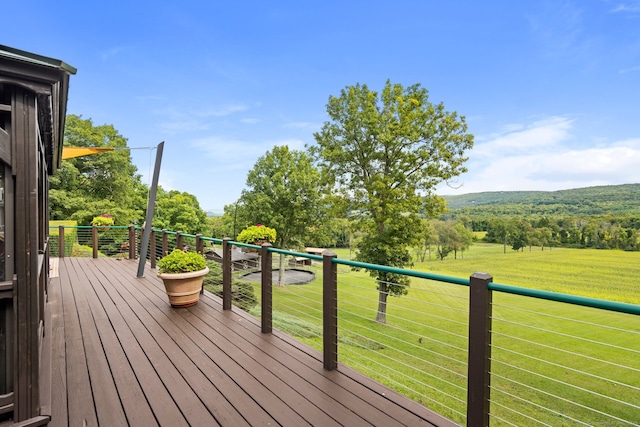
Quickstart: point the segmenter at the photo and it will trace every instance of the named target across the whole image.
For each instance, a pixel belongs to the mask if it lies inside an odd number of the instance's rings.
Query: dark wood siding
[[[2,171],[4,192],[0,236],[4,251],[0,251],[0,263],[3,267],[0,277],[0,420],[16,420],[23,425],[41,425],[49,420],[42,412],[43,405],[49,405],[49,375],[50,360],[42,360],[50,355],[42,344],[46,323],[46,295],[49,278],[47,245],[48,231],[48,175],[54,172],[60,158],[69,74],[76,70],[57,61],[0,45],[0,167]]]

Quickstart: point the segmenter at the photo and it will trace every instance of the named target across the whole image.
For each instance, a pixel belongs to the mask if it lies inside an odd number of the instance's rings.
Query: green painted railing
[[[268,334],[272,329],[272,254],[308,259],[322,264],[323,286],[323,331],[322,335],[324,365],[326,369],[335,369],[338,365],[338,315],[337,302],[338,264],[354,270],[362,269],[379,271],[403,275],[417,279],[460,286],[468,288],[468,323],[466,424],[470,426],[488,425],[492,422],[510,424],[508,420],[494,416],[491,395],[492,379],[505,380],[492,371],[492,363],[503,363],[491,351],[508,351],[515,354],[521,354],[493,342],[493,334],[502,339],[527,341],[503,332],[497,333],[492,324],[494,320],[493,293],[530,298],[534,301],[545,301],[591,308],[608,312],[636,316],[629,318],[634,322],[640,322],[640,305],[629,304],[494,283],[491,276],[485,273],[476,273],[467,278],[462,278],[341,259],[328,251],[323,256],[275,248],[268,244],[262,246],[177,232],[153,229],[154,237],[150,243],[155,250],[149,251],[151,265],[174,247],[178,247],[184,238],[196,240],[193,250],[203,251],[204,243],[219,245],[222,250],[223,290],[223,308],[231,309],[231,281],[232,271],[231,248],[235,246],[259,251],[262,261],[261,303],[262,331]],[[630,389],[635,390],[637,402],[623,402],[625,411],[633,414],[637,409],[636,418],[611,417],[622,425],[631,425],[640,420],[640,385]],[[113,229],[130,229],[128,244],[131,248],[137,248],[139,227],[113,227]],[[557,415],[560,424],[574,422],[559,411]],[[94,236],[98,234],[95,226],[62,227],[63,228],[90,229]],[[618,369],[619,362],[598,359],[598,363],[610,364]],[[537,360],[540,358],[528,355],[525,347],[521,352],[525,356]],[[598,374],[578,372],[578,374],[599,378]],[[577,420],[578,424],[591,424],[591,420]],[[632,327],[629,333],[640,335],[640,326],[635,333]],[[517,414],[525,419],[533,419],[528,415]],[[573,368],[562,367],[568,371],[577,371]],[[591,337],[577,339],[592,341]],[[514,382],[519,388],[526,385]],[[554,315],[540,313],[539,316],[550,316]],[[574,319],[558,319],[562,322]],[[595,412],[600,413],[600,408],[595,408]],[[603,393],[595,393],[599,398]],[[529,316],[539,315],[533,312]],[[505,326],[510,328],[508,320]]]

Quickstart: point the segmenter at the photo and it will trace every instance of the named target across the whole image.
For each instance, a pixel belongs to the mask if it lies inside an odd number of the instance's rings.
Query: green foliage
[[[257,224],[246,228],[239,233],[236,240],[239,242],[250,243],[261,241],[275,242],[277,234],[275,229],[270,227],[265,226],[261,224]]]
[[[585,216],[611,214],[616,215],[640,215],[640,184],[623,184],[625,185],[600,186],[554,191],[529,191],[489,192],[444,196],[450,211],[464,212],[473,217],[492,215],[563,216]]]
[[[234,222],[243,226],[251,224],[262,223],[277,230],[277,240],[270,241],[280,248],[299,247],[309,244],[314,230],[319,227],[326,216],[327,205],[323,199],[320,172],[313,164],[310,156],[303,151],[291,150],[286,146],[277,146],[257,160],[254,166],[247,175],[246,188],[241,195],[236,211],[234,206]]]
[[[596,216],[581,218],[566,217],[533,219],[529,221],[521,217],[514,217],[508,218],[498,217],[482,221],[487,232],[484,241],[503,244],[505,254],[507,244],[511,245],[513,250],[523,249],[527,246],[540,246],[542,250],[551,246],[582,248],[613,249],[620,249],[628,251],[640,251],[640,218],[636,221],[628,217]]]
[[[355,223],[366,234],[359,246],[358,260],[397,267],[410,266],[409,250],[422,240],[423,229],[420,216],[439,214],[443,205],[433,191],[435,186],[466,171],[463,165],[467,159],[464,154],[473,144],[473,136],[468,133],[464,117],[445,110],[443,104],[433,105],[428,99],[428,92],[418,84],[405,88],[388,80],[381,94],[369,90],[366,85],[347,86],[337,97],[330,96],[327,110],[330,119],[315,136],[317,146],[311,149],[322,168],[325,178],[334,184],[334,191],[346,201],[350,210],[360,213]],[[383,322],[386,309],[386,296],[406,293],[406,286],[387,286],[388,277],[372,271],[372,275],[377,278],[380,295],[378,320]]]
[[[79,147],[112,147],[117,150],[102,153],[63,160],[59,169],[51,178],[50,205],[52,219],[72,219],[83,225],[89,225],[94,217],[103,212],[109,212],[118,223],[124,224],[133,223],[134,219],[141,219],[145,208],[147,189],[141,182],[136,168],[132,163],[126,140],[112,125],[95,126],[90,119],[83,119],[79,116],[69,115],[66,120],[65,131],[65,145]]]
[[[137,169],[132,163],[126,140],[112,125],[94,125],[90,119],[83,119],[79,116],[69,115],[66,120],[65,133],[65,145],[79,147],[114,147],[114,151],[63,160],[59,169],[51,178],[50,201],[51,219],[72,219],[83,225],[90,225],[94,218],[105,212],[109,212],[115,223],[124,224],[142,223],[145,214],[148,191],[148,187],[141,182]],[[190,234],[206,233],[209,229],[205,212],[201,209],[195,196],[177,191],[165,191],[159,188],[156,203],[156,212],[153,223],[154,227],[180,231]]]
[[[195,196],[186,192],[181,192],[174,190],[167,192],[160,187],[157,192],[155,215],[153,221],[153,227],[160,229],[165,229],[192,234],[206,233],[208,226],[206,212],[200,208],[199,202]]]
[[[254,287],[250,282],[233,279],[232,282],[232,303],[245,311],[249,311],[257,305],[258,303],[254,293]],[[207,261],[206,263],[209,268],[209,273],[205,276],[204,281],[205,289],[222,298],[223,294],[222,271],[220,264],[214,261]]]
[[[184,251],[180,249],[174,249],[170,254],[160,259],[157,263],[159,273],[169,273],[171,274],[192,272],[202,270],[207,266],[204,258],[200,253]]]
[[[94,217],[91,222],[91,226],[105,227],[114,225],[114,219],[108,214],[102,214],[102,215]]]
[[[226,237],[235,236],[231,230],[233,228],[227,228],[227,224],[225,222],[224,217],[220,216],[208,216],[206,220],[207,222],[209,234],[208,235],[214,238],[222,239]]]

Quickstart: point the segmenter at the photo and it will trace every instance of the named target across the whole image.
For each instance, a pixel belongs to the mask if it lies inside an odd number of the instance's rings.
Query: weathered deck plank
[[[62,305],[64,320],[65,345],[66,383],[66,389],[67,397],[66,402],[69,420],[69,426],[97,425],[97,420],[89,376],[86,353],[82,336],[82,331],[72,287],[72,282],[80,282],[81,278],[76,277],[72,268],[67,274],[61,277],[60,284],[62,296]]]
[[[444,421],[423,407],[341,365],[338,371],[324,371],[318,352],[277,331],[272,334],[261,334],[258,320],[239,310],[223,311],[219,298],[205,292],[199,305],[185,309],[173,309],[169,305],[161,282],[149,268],[142,279],[135,278],[136,263],[127,260],[66,258],[59,262],[60,278],[52,280],[50,301],[52,312],[52,425],[120,425],[215,426],[270,425],[295,426],[436,425]]]

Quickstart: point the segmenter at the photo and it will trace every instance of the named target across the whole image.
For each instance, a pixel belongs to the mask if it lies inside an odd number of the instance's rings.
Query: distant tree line
[[[485,241],[503,244],[505,248],[509,246],[514,250],[522,250],[527,247],[537,246],[543,249],[553,247],[561,247],[607,249],[619,249],[629,251],[640,251],[640,216],[609,216],[565,217],[544,217],[530,220],[520,217],[505,218],[501,217],[489,219],[469,221],[475,231],[486,231]]]

